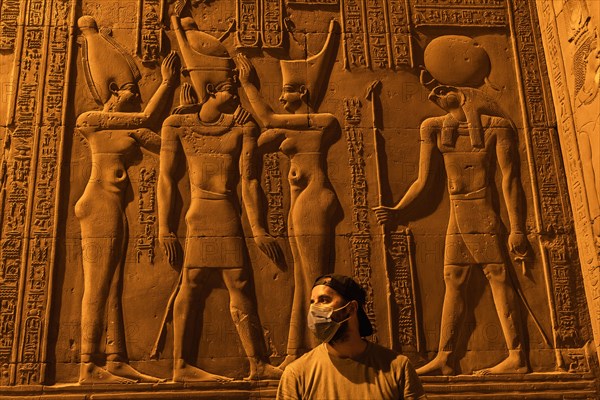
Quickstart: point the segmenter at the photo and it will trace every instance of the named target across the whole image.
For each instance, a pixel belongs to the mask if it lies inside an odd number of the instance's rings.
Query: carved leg
[[[136,381],[117,376],[100,367],[98,358],[100,342],[104,325],[105,308],[108,300],[109,284],[114,272],[113,253],[113,247],[115,239],[107,238],[95,238],[91,239],[81,239],[84,250],[84,291],[82,305],[82,349],[79,384],[115,383],[132,383]],[[103,249],[104,251],[95,251],[93,256],[89,252],[86,256],[86,249],[90,252],[92,247],[96,249]]]
[[[318,345],[318,341],[306,328],[310,297],[313,284],[317,277],[332,271],[332,266],[330,262],[331,246],[333,235],[333,228],[332,219],[337,201],[334,193],[328,189],[320,187],[305,190],[299,194],[290,210],[290,240],[294,262],[294,293],[287,350],[288,355],[279,368],[283,369],[302,354]]]
[[[493,367],[473,372],[476,374],[504,374],[527,373],[529,370],[527,359],[523,350],[519,310],[515,291],[508,280],[506,268],[504,264],[489,264],[484,266],[484,272],[490,284],[495,305],[509,352],[509,356],[504,361]]]
[[[279,379],[282,374],[281,370],[269,364],[266,351],[262,329],[253,299],[249,292],[250,284],[247,269],[236,268],[223,270],[223,278],[230,295],[230,310],[232,318],[245,351],[250,363],[250,373],[246,380],[270,379]]]
[[[124,326],[121,302],[122,291],[123,259],[125,252],[125,238],[120,234],[114,243],[114,258],[116,265],[110,278],[111,280],[108,297],[107,323],[106,342],[106,348],[107,360],[126,359],[126,344],[124,332]]]
[[[134,383],[135,380],[119,377],[100,367],[100,343],[105,326],[106,309],[115,272],[121,260],[124,226],[120,195],[92,189],[88,186],[82,197],[76,204],[75,213],[80,222],[82,239],[82,254],[84,285],[82,304],[81,324],[82,328],[81,339],[81,361],[79,383],[84,384],[113,383]]]
[[[141,373],[127,363],[126,341],[124,331],[124,326],[121,299],[122,295],[123,267],[124,257],[126,250],[127,237],[123,237],[120,246],[120,251],[115,255],[115,259],[118,259],[117,267],[113,275],[109,292],[108,305],[108,314],[106,340],[106,351],[107,357],[106,370],[116,376],[133,380],[138,382],[149,383],[156,383],[165,381],[165,380]],[[126,227],[126,221],[125,219],[122,226]]]
[[[440,372],[444,375],[449,375],[453,373],[453,368],[448,365],[448,360],[454,349],[458,332],[458,327],[463,317],[465,308],[465,284],[468,279],[470,271],[470,266],[464,266],[446,265],[444,269],[445,293],[442,313],[439,349],[435,358],[425,365],[415,371],[420,375],[436,372]]]
[[[283,363],[278,366],[283,370],[290,363],[294,361],[298,358],[306,351],[304,343],[307,341],[306,336],[311,334],[306,330],[306,316],[308,311],[306,303],[306,292],[307,294],[306,283],[302,271],[301,259],[299,254],[295,237],[290,236],[290,242],[294,263],[294,288],[287,346],[287,355]]]
[[[196,310],[199,295],[209,270],[205,268],[188,268],[185,264],[182,273],[182,280],[180,289],[175,300],[173,313],[174,359],[173,381],[178,382],[213,381],[225,382],[232,380],[229,378],[209,373],[186,362],[185,358],[191,351],[191,345],[190,340],[193,336],[194,316],[202,310]]]

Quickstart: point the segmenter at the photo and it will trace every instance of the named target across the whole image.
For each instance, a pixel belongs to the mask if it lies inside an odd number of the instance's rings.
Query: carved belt
[[[463,194],[450,194],[450,196],[449,196],[451,200],[469,200],[482,199],[486,198],[487,188],[485,187],[478,190],[471,192]]]
[[[210,191],[196,187],[192,192],[191,198],[194,199],[216,200],[220,200],[229,199],[229,191],[225,193],[221,193]]]

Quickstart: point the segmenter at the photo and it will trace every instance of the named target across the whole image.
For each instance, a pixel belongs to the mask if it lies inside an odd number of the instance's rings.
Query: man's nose
[[[280,94],[279,101],[279,102],[283,104],[284,102],[285,104],[285,99],[283,93],[281,96]]]

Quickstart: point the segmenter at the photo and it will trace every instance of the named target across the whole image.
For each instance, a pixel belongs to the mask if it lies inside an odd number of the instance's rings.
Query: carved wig
[[[214,37],[206,33],[199,30],[191,18],[181,19],[173,15],[172,21],[181,52],[182,53],[186,69],[189,73],[192,83],[201,103],[205,102],[207,95],[206,88],[207,84],[211,84],[215,86],[225,81],[233,79],[235,66],[234,62],[223,45]]]
[[[328,37],[321,51],[317,54],[303,60],[281,60],[280,64],[282,72],[283,85],[304,86],[307,88],[309,95],[308,102],[314,111],[317,109],[323,96],[324,89],[324,85],[328,80],[329,69],[335,57],[337,49],[337,36],[339,33],[339,24],[334,20],[332,20],[329,27]]]
[[[99,31],[95,19],[90,16],[83,16],[78,21],[78,26],[83,34],[82,61],[87,85],[95,101],[100,105],[105,105],[112,95],[111,84],[115,84],[118,90],[130,85],[137,85],[141,75],[131,55],[104,30]]]

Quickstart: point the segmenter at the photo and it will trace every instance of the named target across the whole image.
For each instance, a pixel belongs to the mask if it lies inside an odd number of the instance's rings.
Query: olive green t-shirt
[[[320,345],[294,362],[287,366],[280,381],[277,396],[277,400],[307,399],[314,400],[332,400],[336,399],[353,400],[373,400],[378,399],[409,400],[426,399],[425,393],[416,372],[405,356],[400,355],[394,351],[368,341],[367,349],[359,356],[353,359],[349,358],[341,358],[329,353],[325,344]]]

